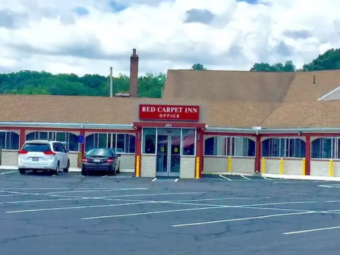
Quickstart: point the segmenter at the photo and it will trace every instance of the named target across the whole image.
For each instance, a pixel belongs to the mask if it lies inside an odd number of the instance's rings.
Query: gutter
[[[340,133],[340,128],[326,128],[322,127],[308,128],[264,128],[260,127],[244,128],[239,128],[225,127],[227,128],[219,127],[212,127],[206,126],[206,131],[215,132],[235,132],[239,133],[264,134],[268,134],[273,133],[277,134],[284,133],[318,133],[322,132],[329,133]]]
[[[52,128],[83,129],[133,129],[133,125],[131,124],[97,124],[75,123],[62,123],[42,122],[0,122],[0,127],[28,127],[35,128],[33,127],[42,128]]]

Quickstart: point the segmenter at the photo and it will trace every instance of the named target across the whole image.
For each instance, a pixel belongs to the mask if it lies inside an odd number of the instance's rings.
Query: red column
[[[84,138],[84,141],[81,145],[80,151],[81,153],[82,158],[85,153],[85,140],[86,142],[85,130],[83,129],[80,130],[80,136],[81,134]]]
[[[305,173],[306,175],[310,175],[311,158],[311,139],[310,135],[306,135],[306,139],[305,154],[306,154],[305,157]]]
[[[200,173],[199,177],[201,177],[202,176],[203,168],[204,153],[203,152],[204,144],[203,131],[199,129],[197,129],[196,142],[196,156],[195,171],[195,175],[196,177],[197,161],[197,157],[199,160],[199,173]]]
[[[255,165],[255,173],[260,173],[261,171],[261,164],[262,150],[261,137],[262,136],[258,135],[256,137],[256,148]]]
[[[25,128],[20,128],[20,132],[19,137],[20,141],[19,139],[19,150],[21,149],[24,144],[26,140],[26,134],[25,130],[26,132]]]
[[[78,167],[81,168],[82,166],[82,160],[84,156],[85,152],[85,140],[86,142],[85,130],[83,129],[80,130],[80,135],[84,137],[84,141],[81,145],[80,143],[80,151],[78,155]]]
[[[134,170],[135,176],[141,177],[141,163],[142,145],[142,132],[141,128],[138,128],[137,132],[136,130],[135,148],[135,172]],[[136,172],[138,171],[139,173]]]

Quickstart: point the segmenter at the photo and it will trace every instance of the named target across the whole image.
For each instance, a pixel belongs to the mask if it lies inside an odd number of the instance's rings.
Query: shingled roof
[[[331,91],[340,86],[340,71],[297,72],[282,72],[278,73],[272,72],[229,71],[214,71],[206,70],[202,71],[190,70],[168,70],[163,98],[168,99],[181,98],[214,101],[269,102],[267,103],[284,102],[307,102],[314,101]]]
[[[138,103],[169,104],[196,104],[201,105],[202,111],[201,122],[210,126],[221,127],[234,127],[247,128],[255,126],[260,126],[266,128],[286,128],[309,127],[340,127],[340,120],[339,116],[340,108],[340,101],[324,101],[304,102],[300,103],[296,102],[273,103],[249,102],[229,102],[202,100],[174,99],[149,99],[127,98],[91,97],[67,96],[52,96],[0,95],[0,122],[40,122],[63,123],[82,123],[105,124],[131,124],[138,119]]]

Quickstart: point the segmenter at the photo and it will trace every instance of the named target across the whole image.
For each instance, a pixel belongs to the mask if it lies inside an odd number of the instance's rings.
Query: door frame
[[[167,136],[167,149],[166,147],[167,153],[167,161],[166,172],[157,172],[157,168],[156,170],[156,174],[157,176],[174,177],[179,177],[180,175],[180,171],[178,172],[171,172],[171,163],[172,157],[171,159],[172,145],[172,138],[173,136],[177,136],[180,138],[180,142],[179,155],[181,155],[181,146],[182,134],[181,129],[165,129],[167,128],[161,129],[159,128],[157,131],[157,147],[158,145],[158,136]],[[158,155],[158,149],[156,153],[156,159]]]

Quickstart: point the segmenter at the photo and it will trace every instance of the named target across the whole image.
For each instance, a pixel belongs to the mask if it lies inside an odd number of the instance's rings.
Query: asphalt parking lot
[[[62,254],[83,255],[110,255],[114,254],[145,255],[157,255],[164,254],[179,255],[234,254],[289,255],[339,254],[340,214],[339,183],[320,181],[297,181],[281,180],[257,177],[223,176],[198,180],[133,178],[128,173],[115,176],[88,176],[84,177],[77,173],[62,173],[57,176],[38,174],[20,175],[15,171],[1,171],[0,176],[0,254],[9,255],[58,255]]]

